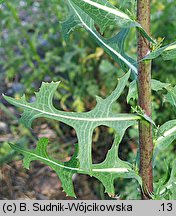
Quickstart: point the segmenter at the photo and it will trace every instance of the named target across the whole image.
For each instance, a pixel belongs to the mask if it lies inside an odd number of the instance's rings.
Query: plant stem
[[[140,174],[142,178],[143,182],[143,190],[141,193],[142,199],[150,199],[149,193],[153,192],[153,184],[152,161],[153,146],[152,133],[152,127],[151,123],[145,121],[144,119],[139,122],[139,133],[140,155]],[[151,65],[151,61],[147,61],[139,62],[150,50],[150,43],[142,36],[140,32],[138,32],[138,62],[139,60],[138,69],[138,87],[139,105],[145,112],[149,116],[151,117]],[[150,34],[150,0],[137,0],[137,13],[138,21],[148,34]]]

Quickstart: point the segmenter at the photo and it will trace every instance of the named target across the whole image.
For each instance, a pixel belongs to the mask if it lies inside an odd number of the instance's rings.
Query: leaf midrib
[[[132,21],[128,15],[118,10],[111,8],[108,7],[104,5],[102,5],[96,2],[93,2],[89,0],[81,0],[97,8],[105,11],[111,14],[115,14],[113,15],[118,16],[124,19],[127,19],[128,21]]]
[[[49,163],[64,169],[66,169],[78,172],[84,173],[87,172],[78,168],[71,167],[60,164],[48,158],[40,156],[39,155],[18,147],[16,146],[15,145],[15,149],[19,151],[21,153],[29,155],[32,157],[34,157],[41,160],[41,161],[45,161]],[[116,173],[125,173],[129,172],[129,169],[125,168],[117,168],[111,167],[113,168],[106,168],[92,169],[93,172],[99,172]],[[11,145],[12,147],[13,149],[13,145]],[[34,160],[36,160],[35,158]],[[31,161],[33,161],[32,159]]]
[[[81,17],[80,16],[79,14],[70,1],[71,0],[68,0],[70,4],[70,5],[75,12],[76,14],[79,18],[85,28],[93,34],[96,39],[97,37],[98,42],[99,40],[100,42],[101,43],[109,50],[113,53],[127,65],[137,74],[138,74],[138,71],[136,67],[126,60],[127,59],[123,57],[120,53],[116,52],[113,48],[108,45],[102,40],[101,39],[101,38],[96,35],[94,31],[92,31],[92,29],[88,27]]]
[[[23,107],[29,109],[34,110],[42,114],[47,114],[45,115],[53,116],[61,118],[69,119],[79,121],[84,121],[95,122],[99,122],[116,121],[124,121],[137,120],[141,119],[141,117],[137,115],[133,114],[120,114],[120,116],[116,117],[115,117],[93,118],[80,117],[72,116],[67,116],[55,113],[51,113],[34,107],[24,104],[19,103],[15,101],[13,104],[19,107]]]

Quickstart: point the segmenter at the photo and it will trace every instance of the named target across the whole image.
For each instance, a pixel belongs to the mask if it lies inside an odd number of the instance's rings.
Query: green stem
[[[149,193],[153,193],[153,184],[152,161],[153,146],[152,133],[152,124],[144,120],[139,120],[139,133],[140,155],[140,174],[142,178],[143,184],[143,189],[141,193],[143,199],[150,199]],[[139,101],[139,105],[144,111],[150,118],[152,113],[151,108],[151,61],[145,61],[141,62],[140,60],[150,51],[150,44],[138,31],[138,62],[139,60],[138,69],[138,89]],[[138,21],[147,33],[150,35],[150,0],[137,0],[137,13]]]

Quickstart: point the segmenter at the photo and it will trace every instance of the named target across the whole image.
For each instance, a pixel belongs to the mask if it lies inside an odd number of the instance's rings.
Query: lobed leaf
[[[156,141],[155,139],[155,144],[153,156],[153,165],[155,166],[157,155],[158,157],[159,152],[165,150],[176,138],[176,120],[170,120],[161,126],[158,131],[158,137]],[[174,106],[176,107],[176,85],[173,89],[172,87],[167,88],[168,93],[165,96],[165,102],[169,102],[170,103]]]
[[[75,196],[74,190],[72,182],[72,178],[75,173],[81,173],[90,175],[95,177],[101,181],[105,187],[106,192],[110,195],[114,195],[114,179],[118,177],[130,178],[134,178],[141,184],[141,179],[138,174],[133,169],[132,165],[119,159],[118,154],[118,150],[120,142],[127,128],[137,123],[140,118],[139,116],[132,114],[114,114],[111,109],[113,104],[119,97],[125,87],[130,75],[130,71],[120,79],[116,88],[105,100],[97,96],[97,104],[92,111],[83,113],[65,112],[58,110],[54,107],[52,102],[54,94],[60,82],[43,83],[39,92],[36,93],[36,101],[32,103],[27,102],[24,96],[18,100],[5,96],[4,97],[7,101],[14,105],[23,109],[24,111],[21,117],[21,122],[30,127],[34,119],[41,117],[51,118],[65,123],[75,128],[78,139],[78,145],[76,145],[76,152],[69,162],[63,163],[48,156],[46,149],[48,142],[48,140],[44,138],[40,139],[35,150],[28,150],[15,145],[11,145],[12,148],[24,155],[24,166],[29,169],[30,162],[34,160],[39,160],[52,168],[57,174],[61,180],[65,192],[70,196]],[[92,140],[93,130],[100,125],[104,125],[115,129],[116,135],[112,148],[108,151],[105,161],[99,164],[92,164]]]
[[[73,174],[77,172],[77,169],[78,163],[74,156],[73,155],[73,159],[68,162],[62,163],[64,162],[59,162],[56,160],[48,156],[46,149],[48,144],[48,139],[46,138],[41,138],[38,142],[35,150],[31,150],[25,149],[23,147],[12,144],[9,145],[16,151],[20,153],[24,156],[23,160],[23,164],[25,168],[29,169],[31,161],[38,160],[51,167],[56,173],[59,177],[62,183],[62,186],[64,190],[67,194],[69,196],[71,196],[75,197],[74,189],[73,187],[72,178]]]
[[[95,165],[96,164],[92,164],[92,172],[85,171],[79,168],[79,162],[77,157],[78,151],[78,145],[76,145],[76,150],[73,156],[70,161],[64,163],[56,160],[48,156],[46,149],[48,144],[48,138],[42,138],[38,141],[36,149],[34,150],[25,149],[20,146],[11,144],[10,145],[14,150],[18,152],[24,156],[23,160],[23,164],[25,168],[29,169],[30,163],[35,160],[38,160],[51,167],[56,173],[60,179],[62,183],[63,190],[65,191],[67,195],[75,197],[75,194],[73,185],[72,178],[75,173],[87,174],[95,177],[101,181],[105,187],[105,190],[109,195],[114,196],[114,182],[115,178],[119,177],[130,178],[134,178],[138,181],[141,186],[142,184],[141,179],[139,175],[133,170],[131,165],[128,163],[119,159],[117,154],[120,141],[123,136],[123,133],[117,140],[116,138],[112,147],[109,151],[105,160],[103,163]]]
[[[81,26],[85,28],[94,39],[100,47],[101,47],[118,63],[119,63],[122,68],[126,73],[130,67],[131,71],[132,70],[136,77],[137,71],[137,62],[130,57],[125,54],[124,49],[124,42],[128,34],[129,29],[122,29],[117,35],[110,39],[106,39],[101,36],[98,32],[95,27],[95,23],[98,19],[99,21],[99,16],[92,15],[95,13],[93,13],[90,17],[89,13],[90,14],[89,10],[85,9],[86,8],[88,8],[83,5],[82,7],[82,1],[70,0],[67,1],[69,8],[69,17],[66,21],[62,23],[63,34],[66,40],[68,38],[70,34],[76,27]],[[102,25],[106,24],[114,20],[109,20],[109,16],[105,16],[106,21]],[[97,19],[96,20],[92,19],[91,16],[92,16]],[[96,7],[94,11],[97,11]],[[85,11],[82,9],[83,7]],[[106,2],[108,1],[103,1]]]
[[[141,118],[137,115],[133,114],[114,114],[111,109],[113,104],[118,98],[122,92],[125,87],[131,73],[129,72],[121,78],[115,90],[105,100],[97,96],[97,104],[94,109],[89,112],[82,113],[68,112],[61,111],[56,109],[53,105],[53,96],[59,84],[59,82],[46,83],[42,83],[40,90],[36,95],[36,101],[32,103],[27,102],[24,96],[18,100],[10,97],[4,96],[7,101],[12,104],[23,109],[24,111],[21,117],[21,122],[28,127],[30,127],[34,119],[41,117],[49,118],[55,120],[60,121],[74,128],[77,134],[79,147],[78,157],[80,164],[80,168],[91,172],[92,156],[92,147],[91,149],[92,141],[92,137],[94,129],[99,126],[102,125],[113,128],[117,134],[122,134],[129,127],[135,124]]]

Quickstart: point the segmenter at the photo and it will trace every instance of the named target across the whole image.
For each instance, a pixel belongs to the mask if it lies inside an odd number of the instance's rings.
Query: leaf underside
[[[20,121],[28,127],[31,127],[32,121],[37,118],[42,117],[53,119],[64,123],[72,127],[76,130],[78,141],[78,145],[76,153],[70,161],[66,163],[59,162],[49,157],[46,152],[46,147],[48,143],[47,139],[43,139],[38,142],[36,150],[32,151],[19,148],[15,145],[10,145],[16,150],[24,155],[24,161],[25,167],[29,167],[29,163],[34,160],[40,160],[53,168],[61,180],[65,192],[70,196],[75,196],[72,181],[72,177],[74,173],[85,173],[95,177],[101,181],[105,187],[106,192],[112,195],[114,194],[114,189],[113,185],[114,179],[118,177],[131,178],[136,178],[140,184],[140,177],[134,171],[131,165],[128,163],[119,159],[118,154],[118,148],[121,140],[127,128],[137,123],[140,118],[138,115],[132,114],[114,114],[111,109],[113,104],[119,97],[125,87],[130,75],[130,71],[120,79],[116,88],[105,100],[97,96],[97,104],[93,110],[84,113],[66,112],[58,110],[53,106],[53,96],[60,82],[42,83],[42,85],[39,92],[35,93],[36,97],[36,101],[32,103],[27,102],[24,96],[17,100],[13,98],[5,96],[4,97],[8,102],[23,109],[24,111],[21,117]],[[94,129],[101,125],[102,125],[115,129],[115,139],[112,147],[107,154],[106,159],[101,164],[92,164],[92,138]]]

